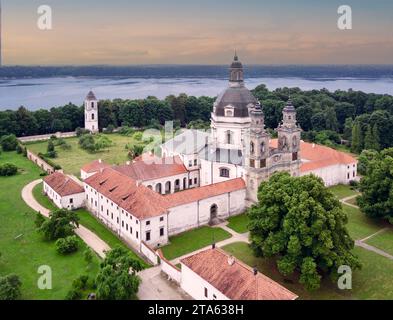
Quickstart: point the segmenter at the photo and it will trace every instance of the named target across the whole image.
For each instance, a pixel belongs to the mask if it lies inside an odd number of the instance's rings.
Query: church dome
[[[225,108],[229,107],[229,108],[233,109],[233,117],[249,117],[249,106],[255,107],[258,102],[256,98],[252,94],[244,85],[243,74],[243,67],[236,54],[230,68],[230,72],[229,87],[223,92],[218,96],[214,105],[214,112],[216,116],[225,116]]]

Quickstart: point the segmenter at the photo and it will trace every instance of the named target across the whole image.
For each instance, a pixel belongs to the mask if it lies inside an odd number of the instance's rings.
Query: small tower
[[[300,153],[301,132],[301,128],[297,125],[296,116],[296,111],[290,99],[287,103],[283,111],[283,121],[279,126],[277,130],[278,134],[278,150],[282,153],[284,158],[287,162],[291,163],[290,168],[291,174],[296,176],[299,174],[300,158],[299,151]]]
[[[250,126],[248,148],[246,144],[246,156],[245,160],[247,188],[247,198],[253,202],[257,202],[257,194],[258,188],[262,181],[267,180],[269,175],[268,163],[267,163],[269,156],[269,146],[270,134],[265,130],[264,115],[261,107],[258,103],[250,112],[251,123]]]
[[[85,100],[85,129],[89,130],[92,133],[98,133],[99,131],[98,118],[98,101],[93,92],[91,91],[90,91],[87,96]]]
[[[239,60],[239,59],[236,52],[234,58],[234,59],[230,67],[230,78],[229,83],[230,81],[230,87],[244,87],[244,72],[242,63]]]

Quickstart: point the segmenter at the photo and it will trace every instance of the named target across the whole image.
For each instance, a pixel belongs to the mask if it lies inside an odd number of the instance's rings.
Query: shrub
[[[0,143],[3,150],[6,151],[12,151],[16,150],[17,144],[18,146],[18,141],[15,135],[14,136],[13,134],[4,136],[0,139]]]
[[[14,164],[8,163],[4,163],[6,164],[0,165],[0,176],[12,176],[16,174],[17,174],[18,169]]]
[[[82,297],[82,292],[79,290],[75,289],[71,289],[67,294],[65,298],[65,300],[80,300]]]
[[[37,228],[40,228],[45,221],[45,219],[39,211],[36,215],[35,221],[34,222]]]
[[[79,242],[77,237],[75,236],[69,236],[65,238],[61,238],[56,241],[56,249],[58,253],[63,254],[63,255],[72,253],[77,251],[79,246]]]
[[[142,141],[142,136],[143,136],[142,132],[137,132],[133,134],[133,138],[137,141]]]
[[[90,248],[87,248],[84,252],[84,257],[85,261],[89,264],[92,262],[94,255],[93,257],[93,253]]]
[[[73,235],[74,233],[74,229],[79,226],[79,218],[75,212],[70,211],[63,209],[58,209],[50,213],[49,219],[45,220],[45,221],[39,229],[39,232],[41,232],[47,240],[55,240]]]
[[[89,152],[93,152],[96,151],[96,145],[93,136],[89,134],[85,135],[80,136],[79,140],[79,144],[81,148]]]
[[[85,135],[90,133],[90,131],[86,129],[78,127],[77,129],[76,127],[76,133],[77,137],[79,137],[83,135]]]
[[[23,152],[23,148],[19,143],[16,147],[16,150],[17,154],[22,154]]]
[[[77,278],[74,280],[72,285],[73,289],[82,290],[86,290],[88,285],[89,276],[87,275],[81,275],[81,276]]]
[[[0,300],[16,300],[20,298],[21,296],[21,282],[18,276],[14,274],[11,274],[4,277],[0,277]]]

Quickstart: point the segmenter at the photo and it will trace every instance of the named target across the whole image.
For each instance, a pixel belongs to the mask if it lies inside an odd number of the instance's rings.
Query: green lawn
[[[343,204],[343,208],[346,213],[348,217],[349,223],[348,221],[347,227],[351,237],[356,240],[362,239],[376,232],[385,226],[386,224],[380,220],[376,220],[369,218],[358,209],[347,205]]]
[[[390,229],[378,234],[367,240],[367,244],[374,246],[392,255],[393,255],[393,230]]]
[[[163,255],[169,260],[182,256],[186,254],[205,247],[213,243],[214,242],[218,242],[230,238],[231,234],[224,230],[220,228],[214,228],[205,226],[200,228],[192,230],[170,238],[170,244],[166,246],[162,247]]]
[[[244,233],[248,232],[247,226],[249,222],[249,218],[248,217],[246,214],[241,214],[241,215],[230,217],[228,220],[229,223],[228,223],[227,227],[231,228],[233,230],[238,233]]]
[[[21,197],[21,189],[28,183],[39,178],[40,169],[25,158],[13,152],[3,152],[0,156],[0,163],[11,162],[23,170],[17,175],[12,177],[0,177],[0,251],[2,255],[0,259],[0,276],[15,273],[20,277],[22,282],[22,299],[63,299],[71,287],[72,281],[81,274],[89,273],[94,278],[98,270],[99,259],[95,257],[93,262],[89,269],[83,257],[83,252],[86,248],[83,243],[78,253],[68,256],[62,256],[56,253],[54,242],[46,242],[42,240],[42,236],[36,232],[34,222],[36,213],[26,205]],[[52,290],[40,290],[36,285],[39,275],[36,270],[42,265],[49,265],[52,270]]]
[[[393,270],[393,262],[372,252],[367,251],[361,248],[355,248],[354,252],[361,260],[363,267],[361,270],[353,272],[353,289],[344,291],[338,289],[336,285],[328,278],[323,279],[321,288],[315,292],[307,292],[297,281],[297,276],[289,277],[286,278],[279,273],[276,267],[274,259],[256,258],[253,256],[252,251],[246,243],[238,242],[223,247],[223,249],[245,263],[252,267],[257,267],[259,271],[268,276],[290,290],[299,295],[299,299],[315,300],[336,299],[393,299],[393,281],[388,281],[391,277]]]
[[[55,147],[59,157],[52,160],[61,166],[67,174],[68,173],[80,176],[80,168],[84,165],[94,160],[101,159],[110,164],[123,164],[128,160],[127,156],[127,152],[125,148],[126,144],[134,144],[136,141],[130,136],[126,136],[113,133],[115,134],[103,134],[106,136],[113,142],[113,146],[106,150],[104,150],[94,153],[89,153],[78,146],[78,137],[69,138],[65,139],[70,146],[71,144],[71,150],[64,150],[59,147]],[[42,142],[32,143],[27,145],[27,148],[35,153],[46,153],[48,142],[44,141]]]
[[[121,240],[101,223],[92,215],[88,211],[84,209],[77,209],[76,212],[80,219],[80,224],[92,231],[104,241],[112,248],[119,246],[123,247],[131,251],[132,255],[137,259],[141,261],[146,268],[148,266],[144,261]],[[58,209],[51,200],[42,193],[42,182],[33,189],[33,194],[37,201],[43,206],[51,210]]]
[[[353,190],[351,186],[347,185],[337,185],[329,188],[328,189],[340,199],[343,199],[347,197],[353,196],[359,194],[356,190]]]

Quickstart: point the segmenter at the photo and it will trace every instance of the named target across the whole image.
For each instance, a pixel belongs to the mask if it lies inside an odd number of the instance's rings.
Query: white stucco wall
[[[243,166],[225,163],[215,162],[210,161],[203,159],[201,159],[200,181],[200,185],[203,186],[221,182],[237,178],[243,178],[245,174],[245,170]],[[229,176],[228,178],[220,176],[220,168],[225,168],[229,169]]]
[[[182,263],[181,266],[181,288],[196,300],[230,300],[223,294],[218,290],[202,278]],[[207,290],[207,298],[205,295],[205,287]]]
[[[323,179],[325,186],[332,186],[340,184],[349,184],[350,180],[355,180],[357,176],[357,164],[353,163],[348,165],[340,164],[321,168],[300,173],[301,177],[302,176],[310,174],[313,174]]]
[[[44,181],[43,184],[43,189],[44,193],[48,196],[57,207],[61,209],[65,209],[72,210],[80,208],[84,206],[84,202],[85,194],[84,192],[71,195],[62,197],[56,192]]]

